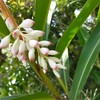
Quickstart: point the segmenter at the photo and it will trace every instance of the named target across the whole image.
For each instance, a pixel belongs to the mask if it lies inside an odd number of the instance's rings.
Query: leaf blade
[[[35,29],[41,30],[44,31],[46,24],[47,17],[50,6],[51,0],[36,0],[36,7],[35,16],[35,20],[36,24],[35,25]]]
[[[10,34],[10,33],[2,17],[0,15],[0,36],[3,37],[9,34]]]
[[[45,93],[41,93],[43,92],[39,93],[32,94],[24,95],[20,95],[19,97],[19,94],[17,98],[17,96],[12,96],[8,97],[10,96],[3,98],[0,99],[1,100],[54,100],[52,97]]]
[[[95,61],[97,55],[100,50],[100,29],[99,31],[100,26],[100,22],[99,22],[93,31],[88,41],[85,45],[83,49],[78,63],[77,66],[73,82],[70,94],[70,99],[68,100],[77,100],[77,98],[83,87],[86,81],[93,66],[93,64]]]
[[[60,55],[59,53],[58,57],[62,57],[61,56],[66,48],[67,48],[71,41],[74,37],[76,33],[77,33],[81,26],[84,22],[86,19],[94,9],[99,3],[100,1],[98,0],[93,1],[95,0],[88,0],[84,6],[78,17],[72,22],[68,28],[64,33],[62,37],[60,39],[57,45],[56,50],[60,52]]]

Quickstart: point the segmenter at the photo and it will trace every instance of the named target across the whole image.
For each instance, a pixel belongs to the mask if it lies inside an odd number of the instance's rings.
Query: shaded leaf
[[[77,100],[77,98],[83,87],[89,75],[89,74],[91,71],[93,67],[93,65],[96,59],[97,55],[100,50],[100,22],[99,22],[91,34],[91,35],[87,43],[85,44],[79,59],[79,61],[76,69],[74,78],[70,94],[70,100]]]
[[[91,72],[91,76],[99,86],[100,84],[100,70],[93,69]]]
[[[89,34],[85,28],[80,28],[80,29],[77,34],[80,42],[83,46],[86,42],[87,42],[90,35]]]

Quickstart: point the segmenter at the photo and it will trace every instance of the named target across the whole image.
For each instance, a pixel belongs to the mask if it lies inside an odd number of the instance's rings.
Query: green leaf
[[[87,42],[90,35],[89,34],[86,29],[81,27],[77,34],[80,42],[83,46],[86,42]]]
[[[41,30],[44,31],[46,26],[46,22],[48,14],[48,13],[50,6],[51,0],[36,0],[36,4],[35,17],[35,29]]]
[[[54,100],[52,97],[45,93],[35,93],[37,94],[24,95],[21,96],[20,94],[17,98],[17,96],[13,96],[7,97],[0,99],[1,100]]]
[[[67,48],[71,41],[74,37],[75,35],[79,30],[81,26],[90,14],[95,8],[98,4],[99,4],[100,0],[87,0],[87,1],[79,15],[70,25],[61,38],[58,43],[57,47],[56,48],[58,52],[59,50],[60,54],[57,56],[60,57],[61,57],[61,56],[66,48]]]
[[[90,71],[91,71],[96,58],[98,53],[100,50],[100,22],[99,22],[91,34],[91,35],[87,43],[85,44],[81,54],[79,60],[75,73],[72,86],[70,94],[70,99],[68,100],[77,100],[77,98],[83,87],[89,75]]]
[[[1,16],[0,17],[0,36],[3,37],[9,34],[10,34],[10,33],[5,23],[5,22]]]
[[[100,87],[100,70],[93,69],[91,72],[91,76]]]
[[[100,20],[100,5],[99,8],[97,16],[97,22],[99,22]]]
[[[21,97],[23,95],[16,95],[14,96],[9,96],[1,98],[0,99],[1,100],[11,100],[15,98]]]

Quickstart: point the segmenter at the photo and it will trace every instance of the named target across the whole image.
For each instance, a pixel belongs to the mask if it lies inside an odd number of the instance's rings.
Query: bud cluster
[[[39,30],[34,30],[31,28],[34,24],[35,22],[33,20],[29,19],[25,19],[17,28],[18,29],[13,30],[13,26],[14,27],[11,21],[9,20],[11,19],[7,19],[6,22],[6,24],[8,28],[11,32],[12,33],[2,39],[1,43],[0,44],[0,48],[5,48],[9,46],[10,42],[10,38],[11,34],[12,36],[15,40],[13,44],[12,44],[10,48],[11,48],[11,52],[13,56],[13,57],[17,57],[23,64],[25,67],[27,63],[28,58],[31,62],[34,62],[40,65],[45,72],[47,72],[48,69],[47,64],[49,64],[49,65],[52,69],[54,74],[59,78],[60,78],[60,73],[59,75],[58,71],[60,68],[65,69],[67,68],[65,67],[61,64],[61,60],[56,57],[53,57],[58,54],[58,52],[54,50],[50,50],[49,51],[48,46],[51,45],[51,42],[45,40],[41,41],[39,41],[39,38],[43,36],[44,34],[44,32]],[[26,55],[27,53],[28,55],[28,56]]]

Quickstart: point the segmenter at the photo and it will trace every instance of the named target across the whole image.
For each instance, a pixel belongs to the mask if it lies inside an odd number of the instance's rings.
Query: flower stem
[[[68,97],[69,97],[68,85],[67,87],[67,85],[65,86],[61,78],[57,78],[60,84]]]
[[[57,100],[61,100],[61,98],[59,94],[56,90],[54,86],[52,85],[50,80],[49,79],[44,73],[41,68],[37,65],[32,63],[31,66],[32,64],[34,68],[35,70],[35,71],[40,78],[41,79],[42,79],[44,83],[49,89],[53,95],[56,99]]]

